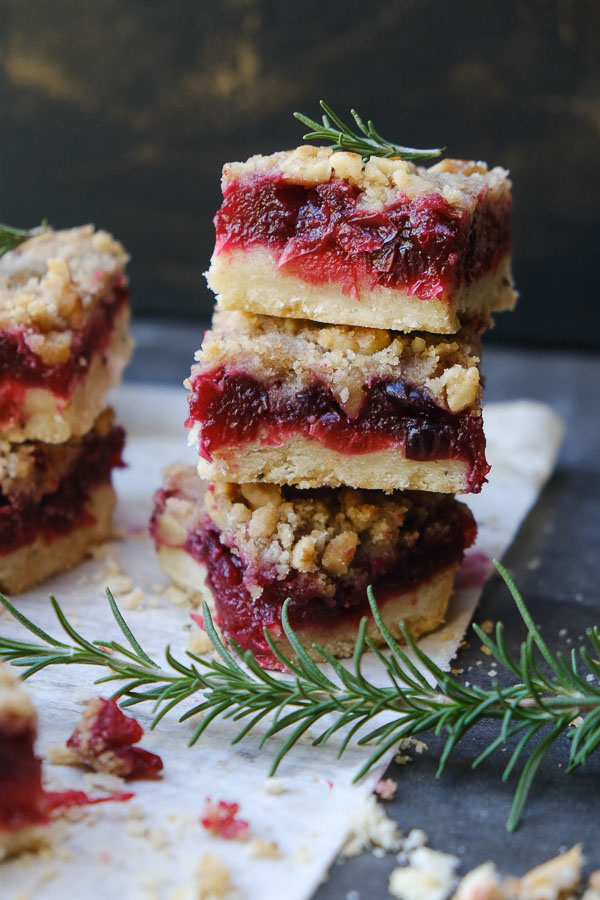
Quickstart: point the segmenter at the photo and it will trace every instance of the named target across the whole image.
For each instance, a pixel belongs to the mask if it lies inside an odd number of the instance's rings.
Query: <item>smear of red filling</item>
[[[338,282],[348,295],[358,296],[361,283],[402,288],[409,293],[424,299],[438,296],[462,283],[470,284],[489,271],[494,271],[510,247],[510,198],[499,202],[482,192],[474,213],[451,205],[436,191],[411,198],[400,192],[396,200],[377,213],[360,207],[360,189],[339,178],[313,186],[287,183],[280,172],[256,172],[249,177],[232,181],[225,189],[223,203],[215,218],[217,255],[233,247],[268,246],[276,255],[281,270],[314,284]]]
[[[34,753],[35,730],[11,727],[9,722],[0,724],[0,830],[15,830],[32,825],[44,825],[50,821],[50,814],[76,806],[82,806],[106,802],[129,800],[134,794],[121,792],[102,797],[92,798],[84,792],[75,790],[47,791],[42,786],[42,762]]]
[[[163,768],[162,759],[158,755],[139,747],[134,746],[143,736],[144,730],[134,717],[126,715],[119,707],[115,699],[98,698],[89,705],[80,722],[67,742],[67,746],[74,750],[86,763],[102,772],[108,770],[122,777],[139,777],[156,778]]]
[[[366,387],[362,408],[353,419],[347,415],[328,387],[317,383],[294,394],[281,391],[278,385],[263,382],[244,372],[228,371],[224,366],[212,370],[192,372],[187,428],[199,422],[201,426],[198,438],[200,455],[210,461],[214,452],[224,447],[238,447],[258,440],[265,446],[276,446],[298,433],[342,454],[359,454],[400,447],[408,460],[424,460],[451,459],[464,461],[469,467],[466,486],[470,492],[479,492],[489,471],[485,456],[485,441],[481,417],[464,412],[454,413],[437,405],[424,391],[400,380],[374,380]]]
[[[73,331],[70,357],[64,364],[46,365],[40,357],[31,350],[26,341],[26,332],[21,328],[15,327],[0,332],[0,422],[5,426],[19,420],[26,390],[30,388],[47,388],[58,397],[68,398],[77,383],[86,373],[93,357],[106,349],[111,338],[116,317],[129,300],[129,291],[123,286],[117,285],[106,302],[99,305],[92,311],[83,328]]]
[[[241,838],[247,837],[249,830],[249,823],[245,820],[238,818],[237,814],[240,808],[238,803],[230,803],[222,800],[215,802],[207,797],[205,801],[205,806],[200,821],[204,828],[214,834],[228,839]]]

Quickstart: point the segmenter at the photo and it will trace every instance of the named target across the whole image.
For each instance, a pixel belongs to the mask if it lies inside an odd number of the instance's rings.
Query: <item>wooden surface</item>
[[[131,250],[135,309],[147,313],[207,316],[212,302],[203,280],[213,242],[211,218],[219,203],[219,174],[223,161],[297,145],[304,129],[290,117],[295,108],[315,116],[321,95],[343,113],[353,104],[393,139],[423,147],[445,143],[450,155],[481,158],[510,167],[515,182],[515,271],[522,298],[518,313],[501,318],[495,337],[598,346],[600,330],[596,267],[600,109],[598,42],[600,5],[590,0],[467,0],[452,4],[437,0],[307,0],[294,4],[271,0],[222,0],[218,2],[118,0],[3,0],[0,36],[0,219],[27,226],[46,216],[57,227],[92,221],[115,232]]]

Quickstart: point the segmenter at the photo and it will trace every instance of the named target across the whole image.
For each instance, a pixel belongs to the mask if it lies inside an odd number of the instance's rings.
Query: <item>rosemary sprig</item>
[[[263,669],[251,653],[232,643],[232,653],[219,638],[206,604],[204,610],[206,629],[218,656],[207,660],[187,651],[188,661],[178,660],[167,646],[165,670],[146,654],[126,623],[110,591],[106,591],[110,607],[126,643],[109,640],[87,641],[70,623],[55,598],[50,598],[59,623],[71,642],[60,641],[39,627],[0,595],[4,607],[42,643],[0,637],[0,658],[25,669],[24,678],[52,665],[79,664],[99,666],[108,672],[94,683],[118,683],[114,696],[121,697],[124,708],[144,702],[153,703],[153,728],[165,714],[185,700],[198,696],[198,701],[180,716],[180,721],[199,717],[189,745],[195,744],[214,718],[220,717],[243,723],[232,742],[237,743],[269,715],[260,745],[284,731],[285,739],[272,760],[271,774],[307,729],[321,728],[312,744],[323,745],[338,731],[345,729],[338,756],[360,731],[359,743],[373,749],[354,779],[359,779],[403,738],[430,731],[447,735],[437,771],[440,776],[457,742],[480,722],[494,718],[500,725],[498,736],[473,761],[474,768],[506,743],[515,744],[502,778],[506,781],[519,761],[524,760],[507,826],[509,831],[516,829],[536,773],[549,750],[564,732],[571,739],[568,772],[583,764],[600,745],[600,630],[595,626],[586,631],[592,654],[583,646],[567,658],[561,652],[553,653],[544,641],[508,571],[498,562],[494,563],[510,591],[529,632],[516,659],[508,654],[501,622],[497,624],[494,639],[474,625],[475,632],[501,666],[517,678],[514,683],[503,688],[494,680],[491,688],[463,685],[422,652],[401,623],[403,637],[434,684],[430,683],[393,638],[382,619],[371,589],[367,592],[373,617],[390,651],[384,654],[366,635],[366,617],[361,620],[351,667],[347,668],[317,643],[312,646],[333,671],[330,677],[312,660],[289,624],[287,601],[282,610],[282,626],[295,655],[293,659],[277,648],[268,631],[264,634],[275,656],[289,669],[290,677],[279,677]],[[373,684],[362,674],[361,663],[367,647],[378,655],[390,683],[383,686]],[[581,716],[578,728],[572,723]]]
[[[30,229],[20,229],[15,227],[0,223],[0,256],[17,247],[22,243],[35,235],[45,231],[48,227],[47,220],[44,219],[38,228]]]
[[[360,154],[365,163],[372,156],[391,158],[398,158],[409,161],[424,160],[440,156],[445,148],[418,149],[395,144],[382,137],[376,130],[372,121],[368,120],[366,126],[355,109],[349,110],[359,130],[354,131],[321,99],[320,105],[324,112],[321,123],[295,111],[293,116],[312,130],[302,137],[306,140],[320,140],[332,143],[332,149],[348,151]]]

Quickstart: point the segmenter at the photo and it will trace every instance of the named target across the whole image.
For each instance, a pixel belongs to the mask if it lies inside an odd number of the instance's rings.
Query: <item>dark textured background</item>
[[[219,203],[219,175],[222,162],[297,144],[303,128],[290,117],[295,108],[315,116],[321,95],[342,112],[353,104],[391,138],[422,147],[445,143],[450,155],[481,158],[510,167],[515,182],[515,272],[522,299],[517,314],[503,316],[492,338],[599,347],[600,323],[597,282],[600,104],[599,4],[591,0],[467,0],[453,4],[439,0],[304,0],[295,4],[272,0],[223,0],[219,2],[134,0],[2,0],[0,40],[0,219],[27,226],[46,216],[57,228],[90,220],[114,232],[131,251],[135,309],[139,313],[208,317],[212,301],[203,281],[212,246],[212,215]]]

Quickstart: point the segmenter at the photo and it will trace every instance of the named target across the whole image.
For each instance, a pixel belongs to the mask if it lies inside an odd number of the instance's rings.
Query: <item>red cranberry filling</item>
[[[279,268],[314,284],[339,281],[346,293],[357,297],[362,280],[373,286],[399,287],[423,299],[436,297],[462,283],[469,284],[496,267],[510,248],[510,197],[500,202],[481,196],[474,214],[451,205],[437,192],[422,194],[411,199],[400,193],[397,200],[377,213],[358,206],[361,190],[340,178],[312,186],[287,183],[281,174],[258,172],[247,178],[233,181],[225,188],[223,203],[215,218],[217,254],[230,248],[266,244],[277,254]]]
[[[71,352],[68,362],[48,366],[28,347],[23,330],[18,328],[0,332],[0,421],[5,422],[18,418],[26,388],[47,388],[59,397],[67,398],[77,382],[86,372],[94,355],[103,351],[108,345],[116,316],[129,299],[129,293],[125,288],[116,286],[111,298],[94,309],[84,327],[73,332]]]
[[[143,736],[144,730],[135,718],[126,715],[120,708],[114,698],[109,699],[99,698],[95,702],[97,710],[91,722],[84,721],[83,725],[77,727],[67,742],[67,746],[74,750],[93,767],[102,771],[102,765],[94,765],[102,754],[108,754],[118,765],[118,774],[122,777],[141,777],[156,778],[163,768],[163,763],[160,756],[135,745]]]
[[[109,481],[112,468],[124,466],[121,458],[125,437],[123,429],[115,425],[105,436],[92,432],[81,441],[81,451],[72,469],[63,476],[56,491],[43,496],[39,502],[32,501],[28,496],[22,495],[10,500],[0,492],[0,554],[9,553],[42,537],[48,544],[78,527],[91,522],[91,518],[84,508],[91,488]],[[45,457],[40,450],[39,467],[45,466]]]
[[[294,434],[300,433],[340,453],[357,454],[402,447],[407,460],[455,459],[469,464],[468,491],[479,492],[489,469],[485,457],[485,442],[481,417],[463,412],[456,414],[440,407],[422,390],[398,380],[375,380],[366,388],[364,403],[357,418],[349,418],[328,388],[318,383],[296,394],[282,392],[277,385],[266,384],[245,373],[230,373],[221,369],[194,374],[191,379],[190,410],[187,426],[200,422],[199,451],[203,458],[211,460],[214,452],[224,447],[233,447],[258,440],[265,445],[276,446]]]
[[[278,665],[265,639],[263,629],[268,628],[277,637],[281,632],[281,608],[286,598],[291,597],[289,609],[291,625],[298,630],[311,625],[325,630],[341,623],[356,623],[368,610],[366,587],[371,584],[380,605],[384,605],[389,597],[415,589],[444,568],[461,560],[464,549],[472,544],[476,535],[476,526],[470,513],[452,498],[441,499],[434,512],[435,521],[444,527],[429,530],[421,527],[416,544],[409,548],[404,544],[385,548],[378,552],[368,551],[360,544],[348,573],[337,579],[333,596],[324,596],[315,575],[294,571],[279,581],[273,571],[266,568],[261,572],[249,566],[232,550],[221,543],[219,530],[207,516],[201,529],[188,535],[185,549],[192,557],[205,564],[215,604],[218,623],[228,637],[234,640],[244,649],[250,649],[262,665]],[[245,584],[249,574],[255,583],[262,583],[263,593],[257,600],[252,600]],[[166,490],[157,494],[156,510],[151,530],[156,535],[156,516],[170,495]],[[412,527],[409,519],[405,525],[410,531]]]

